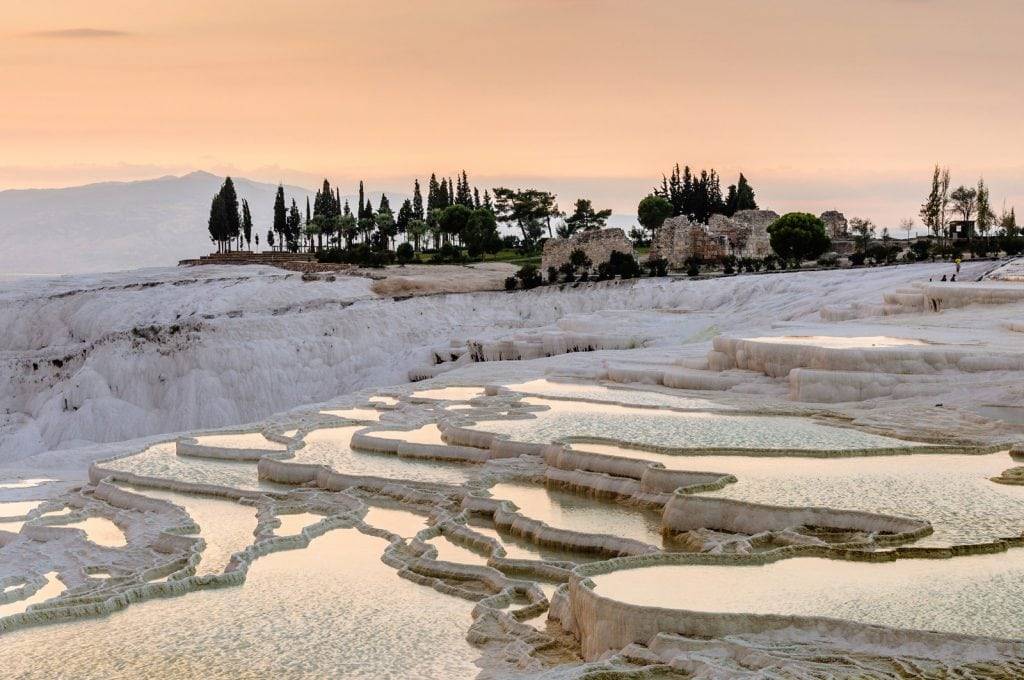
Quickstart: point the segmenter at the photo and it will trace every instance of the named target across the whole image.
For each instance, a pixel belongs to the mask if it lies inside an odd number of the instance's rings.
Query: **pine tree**
[[[978,180],[977,191],[976,222],[978,232],[983,236],[987,236],[991,229],[996,216],[991,209],[989,191],[982,178]]]
[[[385,193],[382,194],[378,210],[378,212],[386,211],[391,212],[390,203]]]
[[[273,213],[273,231],[278,233],[277,243],[283,248],[284,242],[284,237],[288,230],[287,223],[287,213],[283,185],[279,184],[275,197]],[[273,241],[267,240],[273,247]]]

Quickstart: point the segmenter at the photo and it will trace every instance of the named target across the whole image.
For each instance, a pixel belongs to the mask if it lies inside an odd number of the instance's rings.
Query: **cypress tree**
[[[424,215],[424,208],[420,185],[417,178],[414,182],[414,188],[412,202],[412,217],[415,219],[422,220]]]
[[[363,181],[360,179],[358,192],[357,217],[360,219],[364,219],[366,216],[364,208],[364,188]]]
[[[758,209],[754,191],[743,174],[744,173],[740,173],[738,182],[736,188],[736,211],[743,210],[754,210]]]
[[[210,234],[211,240],[217,243],[218,252],[221,252],[226,231],[226,217],[224,199],[222,193],[218,192],[213,198],[211,202],[210,212],[208,222],[208,230]]]
[[[390,204],[386,194],[382,193],[382,194],[378,210],[378,212],[382,212],[386,211],[391,212]]]
[[[479,209],[481,206],[480,195],[477,187],[473,187],[473,205],[474,209]]]
[[[231,239],[237,238],[241,230],[241,225],[239,211],[239,203],[232,178],[227,176],[221,189],[221,194],[224,201],[224,210],[226,221],[226,229],[223,240],[227,241]]]
[[[444,207],[440,203],[440,186],[436,179],[436,175],[432,172],[428,186],[428,192],[426,214],[429,215],[436,209]]]
[[[247,200],[242,200],[242,230],[245,241],[251,248],[252,228],[252,218]]]
[[[280,183],[275,196],[273,215],[273,231],[278,233],[278,237],[277,241],[280,246],[284,246],[284,236],[287,232],[287,214],[283,187]]]
[[[306,221],[307,225],[310,222],[311,218],[310,207],[310,203],[308,195],[306,197]]]

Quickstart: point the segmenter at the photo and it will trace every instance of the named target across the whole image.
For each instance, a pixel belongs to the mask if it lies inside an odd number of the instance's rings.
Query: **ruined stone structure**
[[[545,242],[542,255],[541,272],[546,272],[549,267],[558,268],[569,261],[570,254],[577,249],[582,250],[589,258],[595,267],[600,263],[608,261],[611,252],[616,251],[631,255],[634,253],[632,244],[620,227],[601,230],[596,230],[580,232],[567,239],[550,239]]]
[[[827,233],[832,240],[844,240],[849,238],[848,226],[848,222],[843,213],[833,210],[823,212],[819,218],[824,222]]]
[[[775,212],[766,210],[748,210],[735,213],[731,218],[723,215],[713,215],[708,225],[694,224],[685,216],[670,218],[662,226],[654,238],[650,258],[665,258],[671,268],[681,268],[689,258],[694,256],[706,262],[718,261],[730,255],[738,257],[763,257],[771,253],[767,227],[779,217]]]

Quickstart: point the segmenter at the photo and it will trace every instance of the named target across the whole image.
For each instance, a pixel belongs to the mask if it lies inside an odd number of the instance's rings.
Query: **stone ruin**
[[[849,238],[848,222],[843,213],[835,210],[831,210],[821,213],[820,218],[825,225],[827,233],[832,240],[844,240]]]
[[[775,212],[767,210],[746,210],[735,213],[732,217],[715,214],[707,225],[692,223],[685,215],[667,219],[655,235],[649,257],[653,259],[662,258],[667,260],[671,268],[681,268],[690,257],[696,257],[705,262],[719,261],[730,255],[738,257],[762,257],[771,254],[767,227],[779,217]]]
[[[618,228],[586,231],[577,233],[566,239],[550,239],[545,242],[542,255],[541,268],[542,273],[547,272],[549,267],[558,268],[569,261],[570,254],[577,249],[582,250],[592,262],[595,268],[599,263],[608,261],[612,251],[618,251],[630,255],[634,254],[633,246],[622,229]]]

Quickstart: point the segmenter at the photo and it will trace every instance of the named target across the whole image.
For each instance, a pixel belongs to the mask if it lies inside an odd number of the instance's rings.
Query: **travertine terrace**
[[[83,678],[109,677],[109,662],[139,671],[139,659],[176,656],[177,671],[227,679],[238,671],[306,677],[343,674],[342,665],[360,677],[496,677],[664,674],[682,677],[1019,677],[1024,671],[1024,615],[1017,589],[1023,575],[1024,489],[1015,470],[1024,424],[1015,414],[1024,399],[1024,291],[1012,276],[1016,264],[968,263],[960,284],[937,284],[947,265],[738,277],[716,281],[645,281],[509,294],[469,293],[452,304],[500,319],[499,304],[517,306],[519,327],[489,328],[468,318],[456,331],[439,330],[404,352],[399,366],[414,382],[397,382],[393,368],[332,399],[281,411],[251,423],[78,446],[6,460],[0,484],[0,628],[12,675],[51,678],[71,663]],[[737,583],[728,598],[690,596],[680,585],[692,573],[707,582]],[[871,606],[825,609],[834,588]],[[800,588],[762,592],[790,574],[810,573]],[[379,600],[378,613],[366,613],[355,598],[361,588]],[[241,613],[230,637],[217,634],[233,606]],[[62,649],[56,657],[38,652],[42,635]],[[372,620],[407,621],[399,636]],[[366,624],[350,628],[336,619],[345,610]],[[365,293],[360,305],[395,305]],[[92,390],[107,369],[98,363]]]

